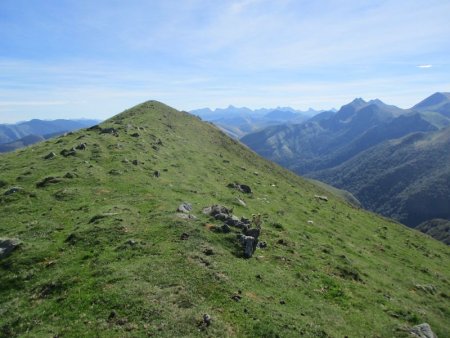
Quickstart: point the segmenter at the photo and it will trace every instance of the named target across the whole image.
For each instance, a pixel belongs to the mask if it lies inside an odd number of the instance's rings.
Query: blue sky
[[[378,98],[406,109],[436,91],[450,91],[450,0],[371,0],[364,1],[342,0],[231,0],[227,1],[167,0],[158,1],[74,0],[0,0],[0,123],[35,118],[107,118],[145,100],[156,99],[183,111],[202,107],[247,106],[251,108],[283,106],[291,106],[298,109],[339,107],[356,97],[368,99]]]

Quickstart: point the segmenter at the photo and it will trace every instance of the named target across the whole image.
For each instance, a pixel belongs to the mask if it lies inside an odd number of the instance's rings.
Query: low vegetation
[[[410,328],[426,321],[439,337],[450,336],[450,284],[449,247],[416,231],[353,206],[338,196],[259,157],[209,124],[159,103],[151,101],[137,106],[97,126],[1,156],[0,167],[0,244],[11,248],[0,257],[0,336],[11,337],[135,337],[139,336],[272,337],[408,337]],[[241,228],[234,226],[223,232],[223,222],[202,211],[213,205],[224,205],[233,215],[251,220],[261,227],[260,243],[251,257],[246,260],[240,239]]]

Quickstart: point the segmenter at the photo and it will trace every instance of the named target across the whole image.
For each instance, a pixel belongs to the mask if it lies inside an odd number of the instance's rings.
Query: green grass
[[[152,101],[137,106],[105,122],[102,127],[116,127],[119,136],[84,130],[12,153],[1,156],[0,171],[1,193],[13,186],[21,186],[25,191],[0,198],[0,237],[18,238],[23,242],[22,246],[0,262],[0,336],[49,337],[125,337],[148,336],[175,337],[201,336],[210,337],[317,337],[408,336],[406,329],[418,323],[428,322],[438,336],[449,336],[450,248],[403,226],[350,206],[347,202],[315,185],[259,157],[212,126],[189,115]],[[237,229],[228,234],[211,231],[209,224],[221,225],[201,212],[202,208],[213,204],[223,204],[234,209],[234,215],[250,217],[260,212],[264,219],[261,240],[268,243],[267,249],[258,249],[252,259],[242,259],[242,249],[236,239]],[[182,220],[175,215],[180,202],[192,203],[197,220]],[[82,142],[87,143],[88,149],[66,158],[58,153]],[[250,185],[253,195],[246,195],[226,186],[233,181]],[[63,177],[61,182],[37,189],[36,184],[48,176]],[[211,315],[212,323],[208,328],[199,324],[205,312]],[[436,292],[432,294],[414,286],[419,285],[434,285]],[[54,159],[43,159],[51,150],[59,155]],[[328,202],[315,199],[316,194],[329,196]],[[236,196],[245,200],[247,208],[236,202]],[[180,240],[181,233],[189,233],[188,240]],[[242,297],[239,302],[231,299],[236,293]],[[75,174],[73,178],[63,178],[67,172]],[[205,249],[213,249],[213,255],[205,255]]]

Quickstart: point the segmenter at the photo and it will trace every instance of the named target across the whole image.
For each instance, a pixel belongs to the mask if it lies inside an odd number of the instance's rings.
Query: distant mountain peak
[[[448,92],[436,92],[414,106],[413,109],[421,109],[430,107],[442,104],[446,102],[450,102],[450,93]]]
[[[366,101],[361,98],[355,98],[351,103],[351,104],[356,105],[362,105],[367,103]]]

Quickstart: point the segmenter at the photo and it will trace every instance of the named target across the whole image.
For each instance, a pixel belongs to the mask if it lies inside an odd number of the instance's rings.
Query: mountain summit
[[[333,194],[258,156],[207,122],[154,101],[149,101],[134,107],[99,125],[1,156],[0,169],[0,270],[0,336],[135,337],[148,336],[171,337],[299,337],[388,336],[409,337],[412,329],[421,323],[428,323],[439,337],[449,336],[449,247],[413,230],[355,207]]]

